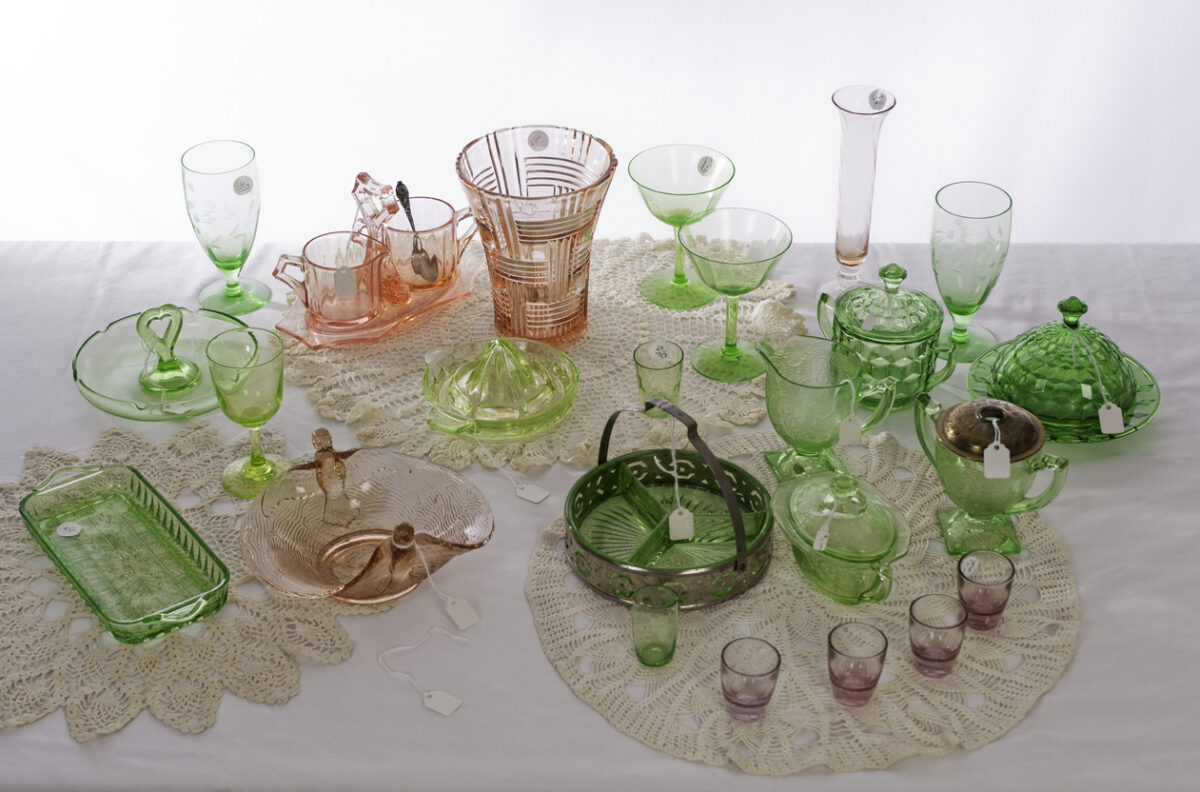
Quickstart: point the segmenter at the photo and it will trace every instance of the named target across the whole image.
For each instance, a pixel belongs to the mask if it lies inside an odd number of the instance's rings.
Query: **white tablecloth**
[[[1193,789],[1200,766],[1200,689],[1192,666],[1200,651],[1200,576],[1193,572],[1200,437],[1200,353],[1192,320],[1200,311],[1196,245],[1014,246],[999,284],[977,319],[1005,338],[1057,317],[1055,303],[1074,293],[1090,306],[1085,321],[1106,333],[1154,374],[1162,388],[1162,407],[1151,425],[1128,437],[1101,445],[1052,447],[1072,462],[1062,495],[1041,513],[1064,537],[1077,576],[1082,618],[1077,656],[1061,680],[1010,734],[976,751],[902,762],[879,775],[808,772],[803,778],[771,779],[693,764],[656,752],[621,734],[574,696],[542,655],[523,591],[528,559],[540,530],[560,513],[566,490],[582,470],[549,469],[535,479],[553,494],[537,506],[518,500],[500,474],[474,467],[466,475],[483,489],[496,512],[496,535],[485,549],[456,561],[437,575],[441,589],[471,599],[484,617],[464,645],[435,636],[401,663],[426,685],[450,690],[466,702],[450,719],[426,711],[410,686],[381,674],[375,656],[386,647],[418,641],[433,624],[449,626],[437,597],[426,586],[386,613],[343,620],[357,646],[351,660],[331,667],[302,661],[302,693],[284,706],[257,705],[226,694],[215,726],[200,735],[179,735],[145,712],[118,733],[79,745],[69,737],[61,710],[28,726],[0,732],[0,788],[89,789],[617,789],[787,789],[816,781],[823,789],[900,788],[1118,788]],[[196,245],[179,243],[0,243],[5,375],[0,380],[0,480],[16,481],[27,448],[45,445],[84,455],[100,431],[117,424],[160,442],[180,427],[115,419],[84,402],[70,379],[71,358],[83,339],[113,319],[170,301],[194,308],[197,289],[216,275]],[[797,284],[796,303],[815,334],[815,289],[834,272],[830,246],[796,245],[774,275]],[[355,446],[351,430],[318,417],[300,390],[288,387],[282,410],[269,426],[286,434],[290,456],[310,451],[309,434],[319,424],[332,429],[337,447]],[[909,285],[934,292],[926,246],[873,244],[874,262],[897,261],[910,271]],[[258,244],[247,273],[265,280],[277,255],[299,246]],[[965,398],[965,366],[935,395],[945,404]],[[882,428],[915,445],[909,412],[891,415]],[[273,327],[285,290],[276,283],[274,303],[247,320]],[[243,431],[217,413],[205,416],[231,441]]]

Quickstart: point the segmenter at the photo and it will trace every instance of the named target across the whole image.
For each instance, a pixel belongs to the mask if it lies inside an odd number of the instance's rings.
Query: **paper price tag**
[[[873,110],[881,110],[887,103],[887,94],[883,91],[879,89],[876,89],[868,95],[868,103]]]
[[[683,541],[693,539],[695,534],[693,513],[682,507],[678,507],[671,512],[668,519],[669,537],[672,541]]]
[[[877,322],[877,316],[872,312],[865,316],[862,322],[862,329],[865,331],[871,331]]]
[[[536,485],[527,482],[515,485],[514,490],[519,497],[527,501],[534,503],[539,503],[545,499],[550,493],[546,490]]]
[[[541,130],[534,130],[528,137],[528,144],[530,148],[536,151],[542,151],[549,145],[549,138],[547,133]]]
[[[447,717],[453,714],[462,705],[462,700],[444,691],[438,690],[425,691],[422,697],[423,703],[426,708]]]
[[[1081,390],[1082,398],[1086,401],[1090,401],[1092,397],[1092,389],[1090,383],[1085,382],[1081,384]]]
[[[862,435],[862,421],[853,413],[839,424],[839,445],[855,445],[861,443]]]
[[[233,186],[234,193],[240,196],[248,193],[253,189],[254,183],[251,177],[243,175],[235,179]]]
[[[701,175],[706,176],[711,171],[714,164],[714,158],[708,155],[704,155],[698,162],[697,169]]]
[[[988,479],[1007,479],[1010,474],[1010,450],[1003,444],[995,441],[984,449],[984,477]]]
[[[818,531],[813,540],[813,550],[820,552],[826,549],[829,537],[831,521],[827,521]]]
[[[445,609],[460,631],[464,631],[480,622],[481,618],[470,603],[466,600],[456,597],[451,597],[445,601]]]
[[[1110,401],[1106,401],[1101,407],[1099,411],[1100,427],[1103,434],[1117,434],[1125,430],[1122,412],[1115,404]]]
[[[972,556],[967,556],[962,560],[960,568],[964,576],[971,577],[978,570],[980,563],[979,558]]]
[[[82,532],[83,526],[77,522],[65,522],[60,524],[56,530],[57,535],[64,537],[73,537],[78,535]]]
[[[339,297],[347,297],[354,296],[358,290],[355,274],[352,270],[343,266],[334,271],[334,287],[335,295]]]

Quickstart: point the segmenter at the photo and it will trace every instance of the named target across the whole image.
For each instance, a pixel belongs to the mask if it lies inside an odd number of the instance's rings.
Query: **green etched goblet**
[[[1011,236],[1012,200],[1008,193],[996,186],[982,182],[964,181],[946,185],[936,192],[931,241],[932,267],[940,294],[953,320],[952,328],[942,334],[941,341],[955,344],[958,362],[972,362],[997,342],[995,334],[977,324],[969,325],[972,316],[981,308],[997,281],[1006,259]]]
[[[679,241],[705,284],[726,297],[726,333],[723,341],[710,341],[698,346],[692,355],[692,368],[707,378],[723,382],[738,382],[752,379],[764,373],[767,365],[752,343],[737,340],[737,318],[738,296],[754,290],[764,282],[792,242],[792,233],[782,221],[764,212],[748,209],[732,208],[716,210],[704,219],[680,229]]]
[[[259,183],[254,149],[245,143],[229,140],[218,140],[198,144],[186,150],[181,157],[183,184],[188,215],[197,238],[207,254],[225,278],[204,288],[198,296],[201,307],[233,315],[249,313],[263,306],[270,297],[270,287],[259,281],[239,276],[256,236],[260,205]]]
[[[647,207],[656,218],[672,227],[675,238],[675,264],[673,270],[660,270],[652,273],[641,281],[640,293],[652,303],[669,309],[690,309],[710,304],[717,295],[702,283],[688,278],[685,272],[685,256],[679,240],[679,229],[706,216],[714,210],[735,172],[733,162],[721,152],[703,146],[683,144],[672,144],[652,148],[638,154],[629,162],[628,171]]]
[[[232,495],[243,498],[255,498],[268,483],[290,467],[285,458],[264,453],[261,447],[260,430],[277,412],[282,401],[284,360],[282,340],[274,331],[258,328],[235,328],[218,334],[207,344],[206,351],[212,381],[222,410],[228,418],[250,430],[251,455],[234,461],[225,468],[222,475],[222,486]]]

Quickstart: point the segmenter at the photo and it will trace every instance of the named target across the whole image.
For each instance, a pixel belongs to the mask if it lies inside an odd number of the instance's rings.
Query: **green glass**
[[[222,473],[222,485],[229,494],[248,499],[256,497],[269,482],[289,468],[289,463],[281,457],[264,453],[261,447],[260,430],[277,412],[282,402],[284,357],[282,340],[274,331],[258,328],[240,328],[226,331],[213,338],[206,349],[210,372],[221,409],[228,418],[250,430],[251,454],[229,464]]]
[[[998,279],[1006,259],[1011,235],[1012,199],[1003,189],[983,182],[965,181],[946,185],[936,193],[931,239],[932,266],[939,291],[953,321],[952,327],[943,337],[958,348],[958,362],[971,362],[997,342],[993,332],[969,322],[986,300]]]
[[[786,451],[767,453],[766,460],[779,481],[810,472],[828,470],[845,471],[845,467],[831,450],[838,440],[841,425],[854,411],[857,393],[863,390],[863,366],[861,358],[848,347],[822,338],[794,335],[772,335],[762,340],[757,347],[767,365],[766,402],[769,417],[775,430],[790,446]],[[879,398],[874,411],[861,427],[863,434],[877,425],[890,411],[894,395],[894,381],[885,378],[878,386]]]
[[[142,643],[216,612],[226,602],[229,574],[225,566],[166,499],[136,469],[121,464],[58,467],[19,503],[19,511],[34,539],[113,637],[125,643]]]
[[[706,216],[715,209],[723,193],[735,174],[734,164],[726,155],[708,147],[684,144],[672,144],[652,148],[638,154],[629,162],[628,171],[649,210],[656,218],[672,227],[675,240],[675,264],[673,270],[659,270],[645,277],[639,287],[641,294],[652,303],[669,309],[693,309],[710,303],[718,296],[702,283],[688,278],[685,269],[685,256],[679,240],[679,229]]]
[[[229,140],[216,140],[195,145],[185,151],[181,158],[183,185],[187,212],[197,238],[212,262],[225,278],[201,290],[199,297],[200,307],[233,315],[241,315],[258,309],[270,299],[270,287],[259,281],[239,276],[256,236],[261,201],[255,150],[245,143]]]
[[[1062,319],[1039,326],[985,353],[971,366],[967,385],[972,396],[996,398],[1018,404],[1035,415],[1043,423],[1048,439],[1058,442],[1100,442],[1131,433],[1148,422],[1156,413],[1161,396],[1157,384],[1143,365],[1123,353],[1107,335],[1079,321],[1089,308],[1075,296],[1057,303]],[[1118,432],[1102,432],[1100,416],[1107,402],[1121,412],[1123,429]]]
[[[831,307],[829,293],[822,293],[818,301],[817,316],[822,332],[826,338],[845,345],[857,353],[864,363],[863,381],[864,391],[857,399],[864,406],[873,407],[879,402],[881,384],[887,377],[896,381],[893,409],[908,406],[919,393],[929,391],[946,380],[954,370],[958,348],[950,342],[939,342],[939,332],[943,323],[944,312],[936,300],[921,292],[900,287],[908,272],[892,262],[878,271],[884,286],[862,285],[842,294]],[[939,356],[948,358],[941,369],[935,369]]]
[[[704,219],[679,230],[679,240],[704,283],[726,297],[726,328],[724,340],[707,342],[697,347],[691,358],[693,369],[707,378],[723,382],[738,382],[756,378],[766,371],[766,364],[751,342],[739,342],[737,338],[737,321],[738,297],[761,286],[792,243],[792,232],[782,221],[764,212],[741,208],[717,210]]]
[[[943,410],[928,394],[921,394],[913,406],[918,437],[927,456],[933,464],[946,494],[957,508],[939,510],[937,515],[947,553],[955,556],[980,549],[1012,554],[1020,552],[1021,547],[1012,516],[1044,507],[1058,495],[1065,482],[1068,464],[1066,459],[1048,454],[1039,454],[1045,438],[1044,431],[1036,417],[1015,405],[991,399],[968,402]],[[994,439],[996,430],[1010,453],[1007,478],[987,478],[984,473],[983,451]],[[1040,470],[1052,470],[1052,479],[1043,492],[1033,497],[1026,496]]]
[[[662,340],[644,342],[635,348],[633,355],[637,378],[640,401],[644,403],[655,397],[659,397],[674,404],[678,404],[681,385],[684,355],[682,348],[673,342]],[[648,411],[646,415],[652,418],[665,418],[668,414],[656,408]]]
[[[673,657],[676,645],[678,614],[678,597],[675,591],[663,585],[651,585],[640,588],[634,593],[632,608],[632,631],[634,648],[637,658],[643,665],[654,667],[666,665]]]
[[[883,600],[890,594],[893,577],[890,564],[908,553],[912,531],[901,512],[878,490],[846,473],[829,471],[809,474],[781,483],[773,498],[773,511],[782,531],[792,545],[795,559],[805,577],[817,588],[835,601],[849,605]]]
[[[452,434],[465,433],[483,439],[508,439],[527,436],[553,427],[569,413],[579,385],[579,372],[571,358],[554,346],[529,339],[495,338],[468,342],[428,353],[422,388],[431,409],[426,421],[432,428]]]

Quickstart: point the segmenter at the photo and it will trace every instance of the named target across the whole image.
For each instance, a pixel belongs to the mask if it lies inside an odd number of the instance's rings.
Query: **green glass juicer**
[[[914,417],[918,436],[925,453],[934,466],[945,492],[957,508],[939,510],[937,516],[948,555],[955,556],[983,548],[1009,554],[1020,553],[1021,547],[1012,516],[1042,508],[1057,496],[1065,482],[1068,463],[1064,458],[1039,452],[1045,441],[1045,431],[1040,421],[1032,414],[1016,405],[994,399],[982,399],[954,405],[944,410],[927,394],[920,394],[914,405]],[[984,450],[995,442],[997,435],[1010,454],[1006,478],[990,478],[985,475]],[[1038,472],[1045,469],[1053,471],[1053,479],[1042,493],[1033,497],[1026,496]]]

